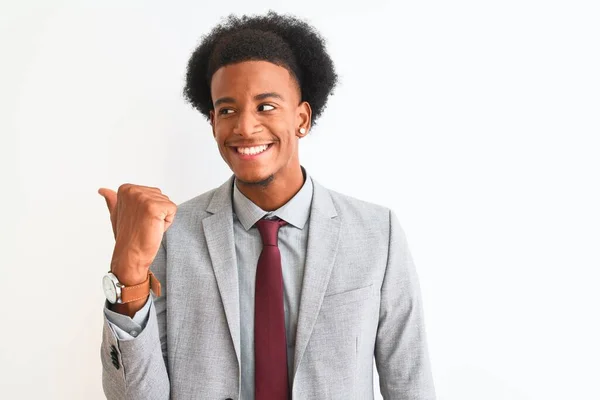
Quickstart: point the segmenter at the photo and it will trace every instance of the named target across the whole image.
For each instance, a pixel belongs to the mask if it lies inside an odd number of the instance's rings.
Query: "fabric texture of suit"
[[[282,260],[285,323],[286,331],[288,371],[289,377],[288,382],[292,381],[293,364],[300,297],[305,264],[310,212],[313,195],[313,187],[310,175],[301,165],[305,184],[285,204],[275,210],[267,211],[262,209],[240,191],[235,183],[232,195],[234,240],[238,277],[240,312],[240,357],[241,387],[240,400],[255,400],[255,369],[254,328],[255,288],[258,260],[263,248],[263,242],[255,222],[262,218],[280,218],[288,223],[279,230],[278,239]],[[104,312],[112,329],[120,339],[133,339],[144,329],[148,319],[152,298],[150,295],[144,306],[132,319],[127,315],[120,314],[105,308]]]
[[[381,393],[386,400],[433,400],[435,395],[428,353],[420,290],[416,271],[404,232],[394,212],[388,208],[356,199],[323,187],[314,179],[305,269],[300,300],[292,376],[292,395],[295,400],[314,399],[373,400],[373,355],[379,373]],[[178,205],[177,217],[164,237],[151,269],[162,283],[163,295],[150,301],[150,311],[145,329],[133,340],[120,340],[110,328],[105,316],[101,349],[104,391],[108,399],[240,399],[240,320],[239,287],[234,244],[231,195],[234,181],[233,176],[221,186]]]

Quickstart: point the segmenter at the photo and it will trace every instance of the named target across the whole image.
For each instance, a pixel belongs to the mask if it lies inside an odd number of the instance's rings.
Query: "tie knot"
[[[262,240],[264,246],[269,245],[273,246],[277,246],[278,240],[278,232],[280,227],[286,224],[286,221],[277,218],[275,219],[261,219],[256,222],[256,225],[260,233]]]

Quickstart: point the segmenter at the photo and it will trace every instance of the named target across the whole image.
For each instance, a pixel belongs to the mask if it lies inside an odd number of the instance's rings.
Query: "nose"
[[[239,135],[246,136],[251,135],[261,130],[260,125],[254,113],[250,111],[241,110],[238,115],[237,122],[234,128],[234,133]]]

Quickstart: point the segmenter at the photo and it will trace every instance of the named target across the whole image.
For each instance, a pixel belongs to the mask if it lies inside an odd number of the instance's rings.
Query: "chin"
[[[239,173],[234,173],[238,181],[242,183],[247,185],[258,186],[266,186],[273,181],[274,177],[274,173],[254,173],[246,171]]]

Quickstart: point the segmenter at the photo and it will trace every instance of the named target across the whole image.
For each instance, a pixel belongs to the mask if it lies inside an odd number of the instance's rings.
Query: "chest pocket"
[[[357,288],[338,293],[330,294],[324,296],[322,304],[322,308],[329,308],[351,303],[358,302],[368,299],[374,296],[375,292],[375,288],[374,284],[370,284],[370,285]]]

